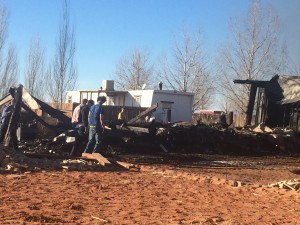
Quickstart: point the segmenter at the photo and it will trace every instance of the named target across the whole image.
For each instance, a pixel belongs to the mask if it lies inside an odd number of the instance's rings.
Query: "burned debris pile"
[[[298,191],[299,193],[300,187],[300,179],[294,179],[292,180],[282,181],[275,183],[267,185],[270,187],[277,187],[283,189]]]
[[[292,130],[288,129],[278,128],[271,129],[261,124],[257,127],[251,128],[252,127],[240,129],[233,128],[225,129],[221,129],[217,126],[208,126],[203,124],[199,125],[187,125],[175,124],[167,128],[159,129],[157,134],[160,138],[160,142],[164,144],[165,147],[171,151],[188,153],[191,152],[217,154],[255,155],[274,154],[300,154],[300,144],[299,135]]]
[[[10,149],[4,147],[0,149],[0,173],[9,173],[32,172],[39,172],[48,170],[56,170],[79,171],[106,171],[112,168],[107,168],[102,166],[97,160],[73,158],[59,157],[51,157],[51,155],[43,155],[31,154],[33,155],[24,154],[21,152]],[[120,168],[114,168],[114,170],[118,170]]]
[[[63,156],[68,157],[69,153],[71,149],[71,146],[66,143],[60,142],[56,142],[51,139],[33,139],[35,140],[24,141],[20,142],[19,147],[21,151],[27,155],[35,154],[44,155]]]
[[[230,127],[225,129],[217,124],[208,125],[200,123],[196,124],[183,122],[163,124],[152,122],[146,122],[140,119],[158,107],[154,105],[134,118],[129,121],[126,126],[115,125],[113,121],[108,122],[104,135],[104,145],[103,152],[104,156],[117,161],[120,155],[129,154],[141,154],[139,155],[151,154],[185,153],[216,154],[253,155],[300,154],[300,143],[299,134],[290,129],[282,128],[270,128],[262,123],[255,127],[239,128]],[[19,136],[21,140],[18,145],[19,151],[13,151],[6,143],[6,147],[1,145],[0,154],[0,168],[7,171],[55,169],[76,170],[101,170],[105,169],[105,158],[100,155],[95,155],[91,157],[71,157],[70,153],[76,137],[73,130],[71,130],[71,120],[64,113],[35,98],[30,95],[23,89],[22,95],[19,96],[21,108],[21,116],[19,125]],[[9,101],[16,96],[10,95],[1,101],[1,106]],[[80,148],[82,153],[88,138],[86,135]],[[109,160],[110,167],[115,164]]]

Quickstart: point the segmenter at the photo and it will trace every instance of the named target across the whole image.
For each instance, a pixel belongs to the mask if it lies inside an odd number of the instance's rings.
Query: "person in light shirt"
[[[81,112],[83,107],[87,104],[88,100],[87,99],[83,99],[81,104],[76,107],[75,108],[72,115],[72,121],[71,119],[73,129],[75,129],[77,124],[82,122],[82,117]]]

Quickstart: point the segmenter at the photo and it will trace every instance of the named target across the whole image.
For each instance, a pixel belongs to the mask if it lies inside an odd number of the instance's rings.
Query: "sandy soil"
[[[140,164],[140,171],[81,172],[77,171],[48,171],[20,174],[0,174],[0,224],[144,224],[220,224],[224,225],[251,224],[277,224],[299,224],[300,210],[300,193],[276,188],[270,188],[265,185],[283,180],[299,179],[300,175],[292,173],[291,170],[299,165],[299,158],[277,158],[241,159],[232,158],[222,161],[222,157],[212,162],[207,159],[200,161],[190,161],[183,164],[158,163],[150,165],[147,161],[140,162],[135,158],[127,156],[124,160]],[[246,183],[241,187],[232,187],[231,180],[237,180]]]

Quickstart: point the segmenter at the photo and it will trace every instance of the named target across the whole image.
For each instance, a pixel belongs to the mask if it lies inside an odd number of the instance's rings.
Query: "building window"
[[[140,107],[141,105],[141,96],[134,96],[133,98],[133,102],[132,106],[136,107]]]
[[[115,105],[114,101],[115,103],[114,98],[115,97],[110,97],[112,96],[108,97],[107,98],[107,105],[114,106]]]
[[[68,103],[72,103],[72,95],[68,95],[67,101]]]

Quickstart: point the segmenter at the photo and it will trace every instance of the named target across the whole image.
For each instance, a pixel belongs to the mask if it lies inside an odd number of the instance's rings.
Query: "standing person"
[[[75,129],[77,124],[82,122],[82,117],[81,112],[83,107],[87,104],[88,100],[87,99],[83,99],[81,104],[76,107],[75,108],[72,115],[72,121],[71,119],[72,124],[72,128]]]
[[[104,116],[104,110],[103,105],[106,101],[106,97],[104,96],[99,96],[97,99],[97,104],[91,106],[89,113],[89,140],[85,150],[84,153],[99,153],[102,146],[103,140],[104,127],[105,123]]]
[[[124,111],[126,110],[122,107],[120,112],[118,114],[118,121],[121,125],[125,120],[125,118]]]
[[[127,122],[125,118],[125,110],[122,106],[121,110],[118,115],[118,124],[122,126],[120,126],[122,130],[123,126],[124,127],[129,130],[130,130],[127,126]]]
[[[227,128],[228,126],[225,113],[223,112],[221,112],[221,114],[219,118],[219,122],[222,127],[223,128]]]
[[[89,111],[91,107],[92,106],[94,105],[94,101],[92,100],[88,100],[87,104],[83,107],[81,111],[82,115],[82,123],[85,129],[85,132],[88,132],[88,123]]]
[[[81,154],[80,147],[84,139],[84,137],[88,128],[88,118],[89,110],[92,105],[94,105],[94,101],[92,100],[90,100],[82,107],[81,112],[80,114],[79,112],[79,116],[81,116],[81,119],[79,118],[77,123],[74,128],[75,128],[75,140],[74,144],[70,153],[70,156],[81,156]]]

